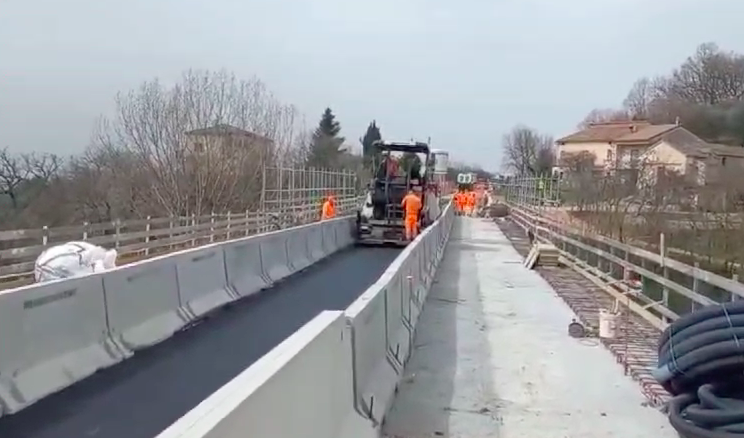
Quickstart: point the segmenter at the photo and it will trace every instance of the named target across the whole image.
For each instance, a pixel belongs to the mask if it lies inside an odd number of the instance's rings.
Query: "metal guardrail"
[[[672,320],[699,307],[744,298],[744,286],[737,278],[731,279],[691,266],[669,257],[664,250],[658,254],[598,235],[579,231],[540,216],[528,208],[510,204],[510,218],[527,230],[531,230],[537,239],[554,244],[560,251],[562,261],[602,287],[658,329],[663,330]]]
[[[80,226],[54,227],[0,231],[0,281],[5,286],[13,287],[24,283],[32,275],[35,259],[50,246],[70,241],[86,241],[103,247],[118,249],[120,264],[190,247],[248,236],[254,234],[314,222],[320,219],[321,206],[316,203],[296,206],[290,206],[268,211],[247,211],[239,213],[231,212],[202,216],[150,218],[92,224],[86,223]],[[355,196],[337,199],[337,212],[338,216],[351,214],[359,205],[361,199]]]

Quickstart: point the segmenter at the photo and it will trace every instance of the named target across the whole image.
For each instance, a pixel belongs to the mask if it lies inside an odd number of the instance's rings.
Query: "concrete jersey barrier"
[[[378,436],[379,427],[388,411],[410,355],[417,322],[446,245],[454,218],[452,207],[448,205],[440,218],[401,253],[374,285],[370,286],[345,312],[324,312],[164,431],[156,438],[262,438],[289,437],[318,438],[370,438]],[[346,233],[339,227],[344,242]],[[323,233],[324,244],[329,237]]]
[[[351,337],[342,311],[324,311],[236,377],[221,388],[160,434],[156,438],[170,438],[279,437],[328,438],[337,436],[342,425],[337,420],[350,414],[353,391],[351,383],[352,368],[350,351]]]
[[[130,357],[138,351],[163,341],[195,321],[235,300],[255,294],[294,273],[351,244],[352,218],[341,218],[333,220],[191,249],[120,267],[106,272],[19,288],[0,292],[0,415],[12,414],[59,390]]]

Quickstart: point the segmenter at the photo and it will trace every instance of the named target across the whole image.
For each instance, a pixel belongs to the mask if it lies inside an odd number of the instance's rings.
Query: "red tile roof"
[[[662,135],[669,132],[678,127],[678,125],[671,124],[667,125],[652,125],[645,121],[631,121],[627,122],[615,122],[591,124],[588,128],[559,139],[556,142],[561,144],[570,143],[599,142],[630,143],[642,143],[649,142]]]

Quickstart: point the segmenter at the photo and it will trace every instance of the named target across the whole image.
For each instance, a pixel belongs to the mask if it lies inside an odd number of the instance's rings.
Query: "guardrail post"
[[[662,272],[664,280],[669,280],[668,270],[666,266],[666,249],[665,234],[660,232],[660,253]],[[662,285],[662,300],[664,307],[668,307],[669,296],[669,292],[668,288],[664,285]],[[662,321],[665,323],[669,323],[666,317],[662,316]],[[694,300],[692,305],[694,311]],[[696,291],[696,286],[694,286],[694,291]]]
[[[49,234],[49,230],[48,226],[44,225],[42,229],[42,246],[47,246],[48,244]]]
[[[88,239],[89,226],[89,222],[85,221],[83,224],[83,228],[82,239],[83,241],[87,241]]]
[[[173,235],[174,221],[174,217],[171,215],[169,219],[169,241],[172,242]],[[171,249],[172,251],[174,247],[173,242],[169,246],[170,251]]]
[[[215,226],[214,228],[215,220],[215,215],[214,211],[211,211],[210,222],[210,243],[214,243]]]
[[[146,231],[145,240],[145,244],[146,244],[144,252],[145,256],[148,256],[149,254],[150,230],[151,232],[151,217],[149,214],[146,218],[147,221],[145,227],[145,233]]]
[[[248,220],[249,218],[249,211],[247,208],[245,211],[245,236],[249,236],[250,232],[250,228]]]
[[[191,246],[196,246],[196,239],[194,227],[195,229],[197,222],[195,213],[191,213],[191,227],[192,229],[190,235],[191,233],[193,237],[191,240]]]
[[[226,217],[227,222],[226,227],[226,240],[230,240],[231,220],[231,213],[232,212],[228,211]]]
[[[116,218],[115,223],[115,248],[118,250],[120,248],[121,242],[120,243],[121,237],[121,220]]]
[[[632,270],[629,269],[624,266],[622,268],[623,281],[625,284],[629,284],[631,277]],[[630,264],[629,256],[629,252],[628,251],[624,251],[624,259],[627,264]]]

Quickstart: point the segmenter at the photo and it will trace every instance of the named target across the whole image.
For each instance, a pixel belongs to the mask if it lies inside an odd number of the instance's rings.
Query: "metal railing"
[[[727,278],[681,262],[669,256],[662,241],[660,253],[656,253],[582,230],[574,229],[545,217],[541,217],[536,209],[509,203],[511,219],[527,230],[531,230],[537,239],[554,244],[560,251],[562,262],[588,276],[606,291],[625,304],[659,330],[663,330],[669,322],[699,307],[744,298],[744,285],[739,282],[737,277]]]
[[[361,201],[356,174],[346,171],[329,171],[318,169],[266,168],[264,175],[260,209],[252,210],[173,217],[150,217],[127,220],[118,220],[102,223],[84,223],[78,226],[48,227],[0,231],[0,288],[16,287],[30,282],[35,259],[50,246],[70,241],[86,241],[99,246],[117,249],[119,256],[117,263],[121,264],[188,247],[201,245],[309,223],[319,220],[323,198],[332,193],[336,199],[336,211],[339,216],[355,213]],[[268,180],[275,175],[281,176],[278,180]]]

